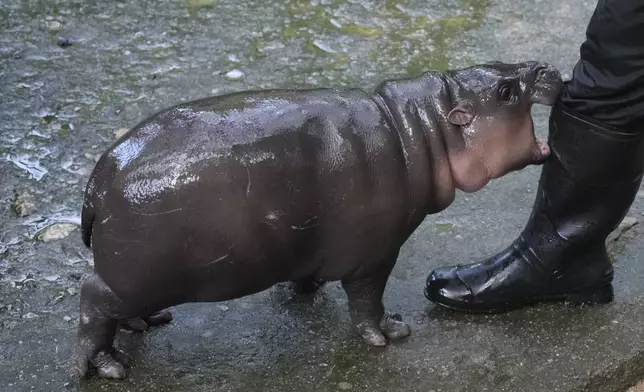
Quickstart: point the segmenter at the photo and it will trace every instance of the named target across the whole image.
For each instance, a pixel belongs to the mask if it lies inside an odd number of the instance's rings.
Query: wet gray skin
[[[83,242],[93,250],[96,274],[84,282],[81,289],[79,330],[75,361],[77,374],[84,377],[92,364],[102,378],[125,378],[128,358],[113,346],[118,322],[140,330],[172,320],[166,308],[190,302],[226,301],[257,293],[281,282],[293,281],[314,287],[314,282],[341,281],[347,295],[353,328],[366,344],[378,347],[410,335],[410,328],[399,315],[386,314],[381,298],[402,246],[429,212],[439,212],[451,205],[457,189],[474,193],[492,179],[548,158],[548,147],[536,140],[530,110],[535,101],[552,106],[562,90],[561,75],[552,65],[532,61],[516,64],[484,64],[447,72],[429,71],[417,77],[381,82],[372,94],[360,89],[265,90],[233,93],[180,104],[150,116],[121,137],[101,157],[89,179],[81,217]]]

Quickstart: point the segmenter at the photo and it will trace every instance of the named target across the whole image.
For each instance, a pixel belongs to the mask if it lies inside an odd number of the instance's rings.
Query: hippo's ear
[[[474,111],[470,103],[464,102],[459,104],[451,110],[447,117],[449,122],[455,125],[464,126],[470,124],[474,116]]]

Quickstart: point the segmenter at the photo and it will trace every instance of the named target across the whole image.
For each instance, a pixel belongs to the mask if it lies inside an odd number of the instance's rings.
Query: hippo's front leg
[[[373,346],[385,346],[387,342],[386,338],[393,340],[407,337],[411,331],[409,326],[403,322],[400,315],[385,313],[382,298],[388,278],[394,266],[398,256],[398,251],[393,255],[384,260],[367,276],[354,279],[349,277],[341,281],[348,298],[348,305],[353,326],[355,331],[362,339],[366,343]]]

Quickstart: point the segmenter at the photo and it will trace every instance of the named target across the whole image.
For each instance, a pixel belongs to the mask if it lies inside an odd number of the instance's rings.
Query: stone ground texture
[[[5,391],[338,391],[527,391],[536,392],[625,391],[644,375],[644,266],[640,224],[644,210],[644,196],[638,195],[626,221],[609,242],[616,269],[616,301],[606,306],[573,309],[550,303],[497,316],[463,315],[436,308],[421,295],[426,275],[437,266],[479,259],[505,247],[518,233],[529,215],[540,169],[534,166],[496,181],[477,194],[460,194],[448,211],[429,217],[404,246],[384,296],[387,309],[400,313],[413,327],[412,337],[381,350],[364,346],[349,330],[346,299],[338,284],[330,284],[314,297],[299,297],[284,284],[250,297],[217,304],[188,304],[174,308],[174,322],[145,334],[119,333],[118,344],[133,356],[130,378],[118,383],[91,378],[80,383],[67,375],[77,322],[79,283],[91,273],[92,256],[81,243],[78,225],[84,187],[96,159],[127,128],[161,108],[200,97],[251,88],[328,86],[372,88],[381,79],[412,74],[426,67],[457,67],[490,60],[517,61],[532,59],[549,61],[569,76],[595,2],[544,0],[381,0],[246,1],[174,0],[161,2],[74,0],[26,0],[4,4],[0,11],[0,194],[0,390]],[[545,137],[548,109],[536,106],[534,113],[538,136]]]

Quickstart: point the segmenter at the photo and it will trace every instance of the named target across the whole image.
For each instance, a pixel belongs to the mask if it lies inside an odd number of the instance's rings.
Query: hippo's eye
[[[512,100],[513,98],[513,93],[512,89],[509,85],[505,84],[501,85],[498,91],[500,100],[503,101],[508,102]]]

